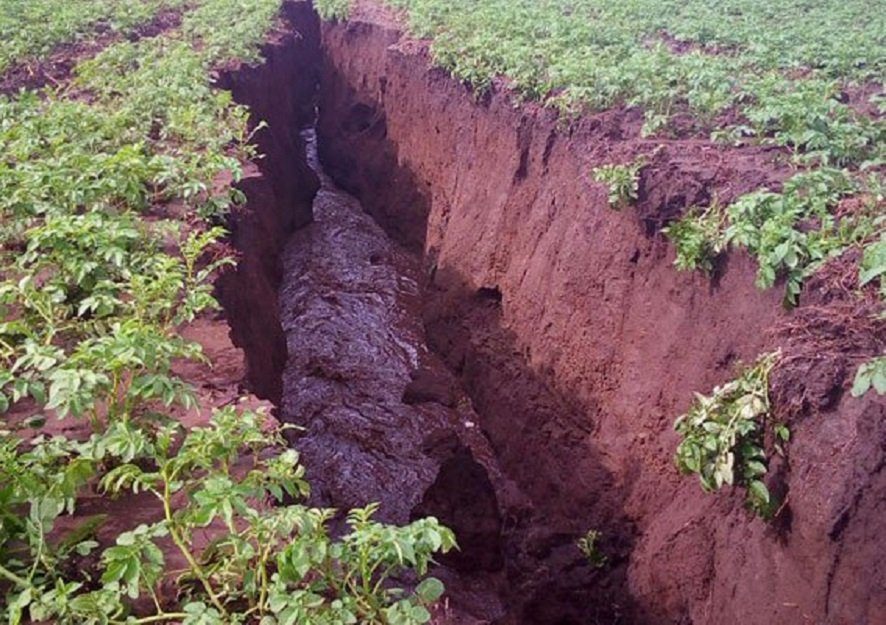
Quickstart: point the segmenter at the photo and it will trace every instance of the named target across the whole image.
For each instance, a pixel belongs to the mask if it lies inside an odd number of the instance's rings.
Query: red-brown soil
[[[316,176],[306,163],[300,129],[313,118],[313,96],[318,64],[318,25],[308,3],[294,2],[284,6],[283,28],[262,51],[265,62],[255,67],[236,67],[222,73],[217,80],[218,87],[231,91],[236,102],[250,106],[252,123],[266,122],[267,127],[256,134],[255,139],[261,158],[248,168],[238,186],[248,198],[245,206],[235,211],[230,220],[231,242],[241,256],[236,271],[226,275],[218,283],[219,294],[231,327],[234,343],[246,350],[249,382],[257,394],[276,403],[281,399],[281,377],[286,358],[286,348],[276,302],[281,273],[279,254],[289,234],[312,219],[311,202],[319,185]]]
[[[276,285],[280,272],[277,253],[288,233],[311,220],[311,199],[317,187],[316,177],[306,164],[298,128],[312,116],[316,40],[309,46],[310,29],[298,33],[295,19],[313,15],[306,4],[287,5],[280,31],[262,50],[267,62],[256,66],[232,65],[218,79],[219,88],[231,89],[236,100],[251,107],[253,124],[265,120],[269,128],[257,134],[256,141],[265,158],[244,165],[247,174],[239,184],[248,201],[231,216],[231,243],[239,257],[238,267],[221,275],[217,283],[224,314],[208,314],[181,328],[181,336],[200,344],[208,362],[177,362],[173,371],[193,387],[200,407],[190,410],[176,409],[171,415],[187,428],[206,425],[215,409],[236,403],[241,409],[272,411],[275,405],[266,399],[278,400],[285,350],[276,307]],[[60,517],[55,530],[60,535],[98,514],[106,517],[95,536],[103,548],[111,545],[118,534],[163,518],[162,504],[149,493],[126,494],[114,499],[96,490],[80,498],[75,515]],[[20,429],[18,434],[27,439],[40,433],[86,439],[92,432],[86,420],[57,420],[53,415],[37,430]],[[53,68],[69,72],[78,60],[113,41],[113,34],[89,44],[62,50],[52,57]],[[170,570],[179,571],[187,567],[184,559],[169,540],[161,541]],[[35,413],[35,406],[22,402],[5,417],[12,426]],[[161,16],[140,31],[138,36],[153,36],[169,25]],[[175,580],[171,577],[162,583],[161,600],[174,600]],[[212,526],[194,537],[197,548],[211,543]],[[75,565],[86,571],[98,566],[98,552]],[[177,206],[157,206],[154,213],[173,213],[187,221]],[[37,82],[16,84],[36,88]],[[279,84],[292,85],[292,89],[278,89]],[[61,81],[62,72],[52,75]]]
[[[780,288],[760,292],[754,285],[755,264],[743,254],[731,253],[712,279],[672,268],[674,250],[657,231],[695,203],[726,202],[759,187],[777,188],[787,174],[776,153],[755,147],[731,148],[696,139],[642,140],[637,111],[615,110],[568,123],[549,110],[515,102],[502,88],[480,98],[431,64],[425,44],[404,37],[395,18],[370,3],[362,3],[348,23],[324,24],[319,129],[321,160],[336,181],[356,196],[392,237],[426,257],[428,279],[424,309],[427,338],[467,392],[501,468],[532,504],[506,523],[504,571],[512,586],[507,597],[513,623],[876,623],[886,619],[883,574],[885,403],[872,394],[856,400],[846,392],[859,359],[883,350],[882,324],[868,323],[849,341],[844,321],[862,314],[848,293],[822,307],[811,284],[798,311],[783,312]],[[773,376],[773,395],[795,430],[785,462],[773,462],[772,487],[786,491],[789,503],[772,526],[744,511],[741,492],[704,495],[695,479],[679,476],[671,460],[677,441],[672,421],[689,406],[693,391],[705,392],[733,375],[735,364],[782,345],[786,361]],[[626,161],[647,154],[637,207],[619,212],[607,207],[605,189],[591,181],[590,170],[601,164]],[[573,545],[578,536],[590,528],[602,530],[610,567],[590,570]],[[814,344],[841,345],[809,363],[801,352],[810,340],[790,329],[792,320],[818,334]]]

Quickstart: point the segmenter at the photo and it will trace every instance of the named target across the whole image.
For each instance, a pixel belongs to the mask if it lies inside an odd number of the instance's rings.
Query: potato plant
[[[862,1],[805,3],[791,0],[763,3],[752,0],[628,1],[590,0],[489,0],[479,3],[454,3],[443,0],[386,0],[389,5],[406,10],[413,34],[430,40],[434,59],[458,78],[482,91],[488,89],[496,76],[503,76],[520,97],[536,99],[561,110],[566,116],[624,106],[642,108],[645,118],[644,135],[668,133],[675,113],[688,113],[719,142],[775,145],[786,149],[799,174],[781,193],[758,191],[739,199],[729,210],[731,223],[716,209],[696,208],[667,230],[677,246],[677,267],[712,269],[714,257],[732,245],[745,246],[760,262],[759,285],[766,289],[780,276],[786,280],[786,304],[795,304],[804,279],[825,258],[858,241],[853,223],[823,214],[834,209],[841,197],[863,192],[863,179],[883,163],[886,127],[879,115],[862,112],[864,105],[883,111],[883,97],[875,93],[866,102],[852,105],[848,96],[862,85],[880,82],[886,63],[880,20],[871,18],[868,4]],[[597,169],[594,178],[610,187],[610,203],[619,207],[631,199],[632,177],[615,165]]]
[[[639,181],[640,170],[646,165],[646,160],[641,157],[630,163],[621,165],[611,164],[601,166],[594,169],[593,174],[594,180],[605,185],[608,191],[607,195],[609,206],[617,210],[627,207],[638,199]]]
[[[860,366],[856,374],[851,392],[854,397],[860,397],[866,394],[870,389],[874,389],[878,395],[886,394],[886,357],[880,356],[864,363]]]
[[[195,389],[172,368],[175,361],[205,359],[198,344],[181,338],[181,326],[216,308],[212,283],[234,260],[223,244],[227,232],[218,225],[243,196],[220,179],[238,181],[243,162],[256,156],[246,109],[212,86],[211,75],[220,65],[260,59],[261,44],[277,18],[281,0],[206,0],[187,4],[181,30],[161,37],[115,43],[75,68],[70,84],[0,99],[0,310],[0,413],[20,409],[31,415],[22,422],[9,420],[0,433],[0,617],[9,623],[46,622],[75,625],[138,623],[231,624],[354,623],[415,624],[429,621],[428,607],[444,590],[438,581],[425,577],[433,555],[456,547],[452,533],[429,518],[399,528],[374,521],[375,505],[347,513],[347,532],[333,535],[329,527],[335,513],[302,505],[308,486],[296,453],[285,449],[280,431],[258,414],[227,408],[216,410],[211,424],[185,431],[172,416],[197,408]],[[88,31],[93,19],[116,19],[117,10],[146,15],[173,2],[42,2],[15,14],[0,13],[0,30],[12,19],[27,36],[41,15],[54,28],[47,8],[55,5],[60,20],[78,16],[41,48]],[[70,530],[60,520],[81,511],[84,496],[97,492],[107,497],[147,495],[156,499],[156,519],[126,530],[107,546],[102,515],[85,518]],[[23,428],[38,428],[49,418],[88,420],[92,433],[76,438],[25,435]],[[183,572],[167,561],[171,548],[187,564]],[[206,532],[214,537],[208,546],[195,539]]]
[[[591,567],[599,569],[602,568],[608,563],[608,558],[600,549],[598,543],[601,537],[601,532],[591,529],[577,541],[576,545]]]
[[[316,0],[314,5],[321,18],[327,20],[336,20],[340,21],[348,18],[350,13],[351,0]]]
[[[621,104],[643,106],[652,131],[667,124],[670,114],[686,106],[700,118],[711,120],[729,106],[750,102],[757,106],[759,120],[745,132],[765,136],[783,121],[794,131],[807,122],[809,130],[824,125],[864,123],[837,99],[834,89],[844,81],[877,78],[886,62],[876,20],[870,20],[866,2],[823,2],[813,6],[788,0],[763,5],[753,0],[732,0],[726,3],[709,0],[673,1],[631,0],[615,3],[604,0],[557,0],[542,3],[529,0],[490,0],[479,3],[451,3],[440,0],[387,0],[388,4],[407,10],[410,27],[416,35],[432,39],[435,58],[456,76],[484,89],[496,75],[508,76],[515,88],[527,97],[541,98],[568,111],[583,107],[598,110]],[[821,94],[826,96],[807,120],[803,121],[804,107]],[[837,120],[817,114],[821,104],[846,116]],[[809,69],[802,81],[790,74],[795,69]],[[836,26],[854,33],[848,38]]]
[[[753,366],[745,368],[736,379],[714,389],[710,396],[698,394],[689,410],[675,421],[675,429],[682,437],[675,456],[675,462],[682,473],[697,473],[703,490],[710,492],[719,490],[725,485],[740,485],[746,488],[747,507],[765,519],[771,517],[781,504],[770,493],[762,479],[768,471],[763,432],[770,428],[778,441],[776,448],[781,451],[781,444],[789,439],[789,432],[786,426],[774,422],[771,417],[768,388],[769,373],[778,360],[778,352],[762,356]]]
[[[882,233],[879,238],[871,241],[865,246],[859,272],[859,285],[864,286],[879,280],[881,301],[886,302],[886,233]],[[863,363],[857,371],[851,392],[854,397],[861,397],[873,388],[879,395],[886,394],[886,356],[880,356]],[[880,318],[886,317],[886,312],[880,312]]]
[[[677,268],[712,271],[714,258],[730,247],[742,247],[758,260],[757,286],[768,289],[781,277],[785,282],[785,305],[796,305],[804,280],[827,259],[840,254],[849,246],[860,244],[882,228],[879,202],[872,199],[860,211],[838,218],[833,215],[833,210],[842,199],[864,188],[843,170],[823,168],[797,174],[784,183],[782,192],[757,191],[741,197],[725,208],[716,203],[709,207],[692,209],[681,219],[665,228],[664,233],[675,243]]]
[[[0,7],[0,74],[16,63],[32,62],[51,52],[56,46],[89,37],[102,28],[109,28],[127,33],[139,25],[148,21],[160,10],[178,8],[185,4],[186,0],[5,0]]]
[[[167,419],[150,426],[119,423],[84,442],[38,437],[27,448],[13,437],[4,436],[0,453],[3,499],[0,574],[8,583],[6,618],[13,625],[25,619],[63,623],[148,623],[152,622],[293,624],[298,623],[364,623],[421,624],[431,619],[427,607],[442,595],[443,587],[431,577],[405,590],[394,579],[409,569],[424,577],[434,554],[455,548],[454,535],[431,517],[400,527],[374,522],[375,504],[348,513],[348,532],[334,539],[326,528],[335,511],[309,508],[296,502],[309,492],[296,451],[286,449],[280,428],[269,429],[262,414],[228,408],[218,411],[209,425],[182,432],[179,424]],[[97,549],[91,519],[58,541],[48,538],[61,514],[75,511],[79,491],[99,477],[98,487],[110,497],[125,492],[148,492],[158,499],[162,513],[158,520],[122,533],[101,554],[99,570],[65,574],[78,568],[66,564]],[[188,564],[184,572],[170,569],[158,540],[169,539]],[[153,607],[149,615],[133,612],[134,600],[147,595]],[[206,548],[197,548],[194,536],[205,529],[214,537]],[[178,586],[174,598],[163,594],[169,582]]]

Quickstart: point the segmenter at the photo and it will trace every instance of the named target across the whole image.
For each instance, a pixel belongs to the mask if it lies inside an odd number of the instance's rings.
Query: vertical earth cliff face
[[[740,493],[702,494],[695,480],[679,477],[670,460],[678,440],[671,427],[693,396],[731,377],[736,362],[797,340],[788,329],[796,315],[815,315],[816,285],[798,312],[783,313],[780,289],[759,292],[754,285],[755,264],[742,254],[731,254],[712,278],[673,269],[673,250],[657,231],[691,205],[717,197],[724,202],[764,185],[776,188],[785,175],[769,150],[725,148],[698,139],[646,140],[639,137],[640,115],[633,110],[616,110],[564,124],[551,111],[514,101],[502,86],[481,98],[431,65],[425,44],[404,37],[395,19],[372,4],[362,2],[348,23],[323,24],[318,129],[321,160],[337,183],[352,193],[396,241],[426,256],[424,319],[428,341],[467,391],[500,466],[532,504],[503,523],[516,536],[505,556],[519,622],[733,623],[873,623],[885,620],[884,572],[886,409],[877,398],[852,399],[844,390],[859,355],[883,348],[883,330],[843,355],[833,327],[821,322],[813,330],[828,348],[784,369],[776,403],[792,409],[793,438],[786,461],[773,471],[789,495],[783,522],[772,526],[748,516]],[[605,190],[589,181],[591,168],[647,154],[637,206],[620,212],[607,207]],[[574,547],[575,538],[590,528],[601,530],[611,565],[604,571],[589,570]]]
[[[289,2],[284,5],[280,28],[262,49],[263,63],[253,66],[237,66],[223,71],[216,82],[218,86],[231,92],[236,102],[250,107],[252,127],[264,121],[267,126],[256,133],[254,140],[261,158],[246,166],[242,180],[235,185],[246,195],[244,205],[234,209],[228,224],[231,234],[231,243],[238,253],[239,261],[236,271],[223,275],[216,286],[230,326],[233,342],[246,351],[248,381],[253,392],[263,398],[279,403],[282,391],[281,374],[286,361],[286,347],[276,302],[281,275],[280,252],[289,234],[312,220],[312,202],[320,183],[306,161],[304,144],[299,134],[301,127],[312,121],[319,63],[319,22],[308,2]]]

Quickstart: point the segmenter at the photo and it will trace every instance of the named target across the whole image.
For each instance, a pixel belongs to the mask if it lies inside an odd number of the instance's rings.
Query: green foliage
[[[173,371],[174,361],[204,359],[199,345],[182,339],[179,326],[216,307],[212,282],[233,260],[222,245],[226,232],[215,224],[243,197],[224,181],[239,179],[242,162],[255,156],[245,109],[210,84],[213,70],[236,60],[255,61],[281,0],[210,0],[191,4],[178,34],[113,44],[76,68],[70,86],[0,99],[0,304],[0,413],[27,399],[39,411],[23,425],[38,428],[48,415],[90,418],[94,433],[85,440],[39,437],[23,442],[20,431],[0,431],[0,579],[4,596],[0,617],[12,625],[30,621],[76,625],[177,622],[189,625],[327,623],[420,624],[431,619],[427,607],[442,595],[442,584],[429,577],[414,587],[399,588],[394,577],[425,578],[433,554],[455,548],[454,535],[431,518],[397,528],[374,521],[375,505],[349,513],[347,534],[334,539],[327,527],[334,513],[299,504],[309,489],[295,451],[287,450],[279,428],[268,427],[263,416],[228,408],[216,412],[210,425],[183,432],[170,415],[195,408],[194,390]],[[115,20],[125,11],[134,25],[168,2],[14,2],[20,13],[0,9],[0,32],[11,19],[21,31],[0,44],[0,57],[28,36],[40,15],[48,21],[46,37],[25,55],[44,53],[55,43],[89,32],[99,19]],[[95,559],[103,517],[88,517],[65,533],[59,518],[76,512],[84,497],[98,490],[109,497],[143,492],[156,498],[159,518],[122,533]],[[187,565],[183,572],[166,561],[170,543]],[[207,531],[215,537],[207,548],[196,538]],[[177,588],[170,598],[162,589],[171,583]],[[144,615],[146,596],[154,612]]]
[[[682,473],[698,473],[703,490],[711,492],[719,490],[723,485],[743,485],[747,490],[747,506],[762,518],[769,518],[777,510],[779,503],[770,494],[762,479],[768,470],[764,444],[765,431],[769,427],[777,440],[776,449],[780,451],[780,443],[788,441],[789,433],[786,426],[774,423],[771,418],[768,389],[768,376],[778,357],[777,352],[761,357],[754,365],[743,370],[737,379],[716,388],[710,396],[698,394],[688,412],[677,419],[675,429],[683,437],[675,456],[675,462]]]
[[[854,397],[861,397],[872,388],[880,395],[886,394],[886,357],[882,356],[863,363],[859,368],[856,374],[851,392]]]
[[[36,60],[52,51],[55,46],[89,36],[101,28],[107,28],[127,32],[148,21],[160,10],[182,6],[186,0],[5,0],[0,6],[0,74],[14,64]]]
[[[375,504],[348,513],[349,532],[334,540],[326,527],[335,513],[292,503],[309,493],[297,452],[286,449],[281,429],[269,429],[263,415],[228,408],[218,411],[209,425],[182,434],[178,425],[170,422],[138,426],[120,424],[83,442],[37,438],[26,448],[9,434],[0,439],[0,493],[4,504],[0,524],[0,573],[10,584],[5,617],[14,624],[26,617],[60,623],[141,623],[166,620],[213,623],[351,623],[422,624],[431,619],[427,607],[441,597],[443,586],[429,577],[410,591],[396,587],[392,579],[409,570],[424,578],[433,555],[456,547],[452,533],[430,517],[399,528],[374,521]],[[162,518],[123,533],[102,554],[97,588],[90,589],[90,575],[62,573],[77,567],[63,566],[99,546],[91,537],[95,524],[71,532],[62,542],[47,539],[60,515],[74,511],[80,492],[100,476],[100,488],[111,496],[127,491],[152,493],[163,509]],[[187,571],[172,572],[158,541],[169,538],[187,563]],[[154,615],[132,617],[133,602],[146,593],[153,600]],[[175,579],[180,587],[174,605],[161,601],[160,584]],[[194,536],[212,526],[214,540],[200,549]]]
[[[154,402],[192,407],[193,395],[186,383],[171,375],[171,363],[175,358],[200,359],[198,347],[177,337],[177,326],[216,306],[211,282],[233,259],[218,252],[225,231],[211,225],[243,197],[237,190],[217,182],[222,175],[238,180],[242,162],[255,155],[247,125],[248,111],[232,103],[230,94],[212,88],[209,78],[212,67],[227,60],[217,46],[231,44],[227,53],[253,58],[279,7],[279,1],[249,0],[252,10],[241,16],[242,0],[214,0],[211,10],[201,8],[184,18],[191,41],[161,37],[115,44],[75,69],[74,89],[90,93],[89,99],[69,100],[64,90],[0,100],[0,148],[7,157],[0,164],[0,270],[0,304],[5,320],[0,327],[0,410],[27,397],[62,417],[87,415],[98,429],[101,420],[129,419],[152,410]],[[203,218],[184,228],[157,207],[173,202]],[[150,223],[140,218],[147,211],[155,214]],[[236,20],[239,28],[218,28]]]
[[[315,0],[314,5],[318,13],[322,19],[329,20],[344,21],[350,16],[351,0]]]
[[[217,305],[211,293],[213,275],[232,260],[226,257],[199,263],[224,232],[218,228],[188,234],[179,245],[180,256],[166,255],[140,240],[135,222],[115,221],[107,229],[99,229],[105,219],[85,215],[49,220],[33,230],[27,252],[19,260],[19,269],[28,273],[16,283],[0,284],[0,304],[18,313],[15,319],[0,325],[3,369],[0,373],[0,391],[4,391],[4,407],[28,396],[62,417],[88,415],[97,427],[101,418],[127,420],[152,409],[152,402],[159,401],[168,407],[174,403],[190,408],[195,404],[189,385],[171,374],[174,359],[201,360],[200,346],[177,337],[176,326]],[[31,275],[41,275],[39,284]]]
[[[577,547],[585,557],[590,565],[595,568],[602,568],[608,563],[608,557],[600,551],[598,544],[601,534],[599,531],[591,529],[583,537],[578,540]]]
[[[746,247],[760,262],[759,285],[766,287],[782,276],[786,282],[786,303],[795,304],[803,279],[825,258],[858,241],[860,234],[851,222],[828,216],[841,197],[860,191],[862,172],[876,169],[883,163],[886,126],[879,116],[866,114],[846,96],[863,84],[880,81],[886,62],[881,20],[871,18],[869,4],[860,0],[812,3],[790,0],[762,3],[755,0],[627,0],[619,3],[608,0],[492,0],[458,3],[441,0],[387,0],[388,4],[407,10],[412,33],[430,40],[435,60],[457,77],[484,91],[501,75],[518,94],[559,108],[569,115],[621,106],[639,106],[645,111],[644,135],[668,132],[674,114],[688,114],[711,132],[713,139],[728,142],[769,144],[784,147],[802,172],[786,185],[783,193],[756,192],[739,199],[734,207],[695,208],[667,231],[677,245],[677,266],[711,270],[714,258],[732,244]],[[629,172],[614,165],[596,169],[594,179],[608,185],[611,206],[625,206],[636,192]],[[870,100],[882,108],[882,98]]]
[[[879,239],[874,239],[865,246],[859,272],[859,285],[864,286],[879,279],[881,300],[886,301],[886,233],[881,233]],[[861,397],[872,388],[880,395],[886,393],[886,357],[880,356],[863,363],[857,370],[851,393],[856,397]]]
[[[188,37],[200,41],[203,56],[216,64],[232,58],[247,62],[256,62],[261,59],[256,42],[261,42],[280,11],[281,0],[249,0],[246,9],[242,0],[204,0],[196,9],[186,14],[183,20],[182,29]]]
[[[881,298],[886,300],[886,232],[882,232],[879,239],[872,240],[864,249],[862,260],[860,264],[859,285],[864,286],[876,280],[879,281]]]
[[[710,273],[714,267],[714,260],[726,249],[727,243],[724,236],[726,215],[721,205],[715,202],[706,208],[693,208],[681,219],[664,228],[663,232],[670,238],[675,245],[676,250],[675,265],[682,270],[700,269]]]
[[[594,180],[607,186],[609,206],[614,209],[622,209],[637,200],[639,177],[640,170],[646,165],[646,161],[642,156],[630,163],[622,165],[609,164],[598,167],[593,170]]]
[[[756,284],[761,288],[770,288],[778,278],[784,278],[786,286],[785,304],[789,306],[796,303],[804,280],[828,258],[839,254],[849,246],[859,243],[879,227],[878,206],[873,202],[865,209],[838,219],[831,213],[841,199],[860,188],[844,170],[822,168],[798,174],[785,182],[782,193],[759,191],[741,197],[726,209],[715,203],[705,209],[692,209],[681,219],[663,230],[676,246],[676,266],[683,270],[700,269],[710,272],[716,257],[730,246],[744,248],[755,257],[759,264]]]
[[[753,0],[628,1],[590,0],[492,0],[457,3],[441,0],[387,0],[390,5],[407,10],[411,29],[417,36],[431,38],[434,58],[457,77],[485,90],[495,76],[502,75],[524,96],[541,99],[570,112],[587,108],[598,111],[621,103],[645,108],[648,133],[665,129],[673,113],[686,109],[710,124],[731,106],[752,104],[751,125],[743,123],[731,127],[737,136],[752,135],[819,151],[835,148],[835,164],[851,153],[872,151],[876,147],[874,129],[839,98],[842,82],[878,79],[886,62],[879,20],[870,19],[869,5],[862,1],[809,3],[796,0],[780,0],[763,4]]]

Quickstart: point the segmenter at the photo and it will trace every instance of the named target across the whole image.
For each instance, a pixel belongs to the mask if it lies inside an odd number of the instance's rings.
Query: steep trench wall
[[[689,205],[716,197],[725,202],[760,186],[776,187],[787,173],[765,149],[717,147],[703,140],[642,140],[638,112],[620,109],[567,124],[547,110],[516,102],[501,85],[481,99],[430,63],[426,45],[403,37],[396,19],[373,3],[361,3],[347,23],[323,23],[319,135],[321,159],[336,181],[355,195],[394,239],[426,256],[428,284],[425,324],[429,340],[466,387],[503,469],[532,501],[535,520],[544,519],[547,530],[531,529],[507,566],[542,558],[548,567],[515,591],[526,604],[516,622],[767,623],[875,623],[884,618],[882,546],[884,403],[843,397],[849,367],[825,380],[816,401],[804,401],[787,465],[778,470],[790,493],[790,519],[780,529],[751,518],[742,507],[742,493],[702,494],[695,480],[678,476],[671,459],[677,442],[671,423],[690,403],[693,391],[705,391],[731,377],[735,363],[773,347],[772,327],[783,321],[780,289],[761,292],[754,287],[755,264],[742,254],[732,254],[713,279],[673,269],[673,251],[657,229]],[[627,161],[641,152],[653,163],[642,172],[638,206],[621,212],[608,208],[604,189],[588,180],[594,165]],[[572,543],[588,528],[602,529],[610,566],[603,572],[586,572]],[[580,599],[585,585],[594,585],[593,602],[609,602],[607,609],[584,604],[568,614],[549,606]]]
[[[221,277],[217,285],[219,297],[230,325],[233,342],[245,350],[248,382],[252,391],[263,398],[279,404],[282,392],[282,371],[286,361],[286,345],[276,303],[281,274],[280,252],[289,235],[312,220],[312,202],[320,183],[306,162],[304,144],[299,133],[301,128],[312,121],[319,64],[319,22],[308,2],[288,2],[283,5],[280,29],[274,32],[262,50],[263,62],[254,66],[233,67],[221,73],[217,81],[218,87],[230,91],[235,101],[250,107],[250,122],[254,129],[261,121],[268,125],[254,135],[254,141],[261,157],[246,165],[243,178],[236,185],[245,195],[245,205],[235,208],[227,223],[231,233],[230,242],[240,256],[237,268]]]

